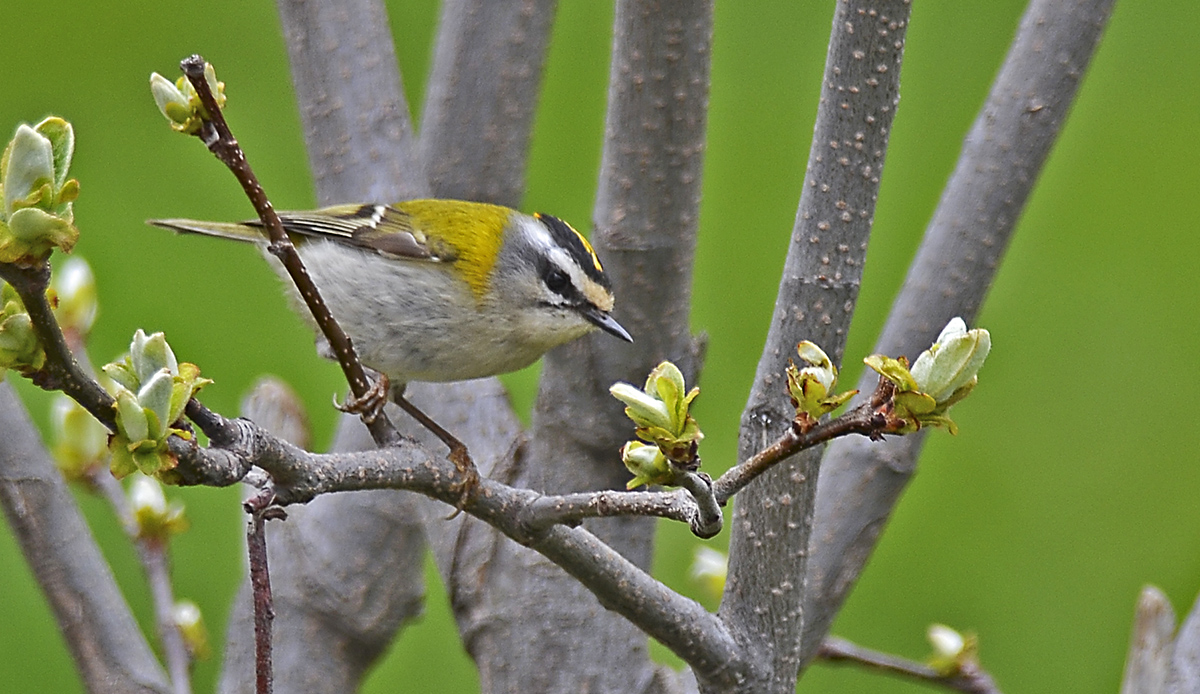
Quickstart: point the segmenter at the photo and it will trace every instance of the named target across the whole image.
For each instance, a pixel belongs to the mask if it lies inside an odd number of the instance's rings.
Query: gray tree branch
[[[795,416],[787,397],[784,371],[800,340],[815,341],[839,364],[858,292],[891,126],[899,96],[899,75],[910,8],[907,0],[837,3],[813,140],[794,227],[768,336],[742,420],[738,458],[746,460],[778,437]],[[753,691],[793,692],[800,665],[799,640],[802,622],[807,618],[801,608],[820,452],[814,449],[772,469],[742,493],[732,514],[729,574],[720,614],[738,639],[765,653],[767,681],[754,684]]]
[[[317,195],[321,204],[370,202],[382,204],[428,196],[429,184],[417,157],[412,126],[384,5],[377,0],[277,0]]]
[[[1173,647],[1170,654],[1170,669],[1162,690],[1167,694],[1188,694],[1200,691],[1200,597],[1199,595],[1175,636]]]
[[[1144,586],[1138,600],[1127,660],[1122,681],[1121,694],[1166,694],[1165,684],[1170,673],[1176,626],[1175,613],[1168,598],[1158,589],[1152,586]]]
[[[629,477],[618,457],[619,446],[633,433],[619,403],[608,395],[607,387],[617,380],[640,382],[658,361],[671,358],[692,378],[697,361],[688,326],[692,258],[697,224],[708,93],[711,2],[628,0],[617,3],[604,148],[592,239],[615,285],[617,318],[634,334],[634,345],[619,344],[606,335],[585,338],[546,355],[530,445],[512,472],[513,485],[555,494],[622,488]],[[504,544],[491,561],[496,590],[504,590],[505,601],[489,629],[478,631],[473,643],[506,656],[493,667],[481,668],[485,691],[535,690],[545,691],[648,692],[675,686],[673,676],[650,662],[644,634],[635,625],[605,610],[605,605],[566,572],[588,571],[586,565],[565,565],[566,573],[538,554]],[[647,569],[652,555],[654,523],[646,519],[624,518],[584,522],[584,526],[635,566]],[[530,605],[538,605],[539,619],[521,618]]]
[[[967,137],[960,158],[874,351],[879,354],[914,356],[929,345],[949,319],[956,316],[973,321],[1044,162],[1054,144],[1109,17],[1114,0],[1033,0],[1025,12],[1016,36],[984,106]],[[924,436],[916,434],[878,444],[849,439],[832,444],[822,463],[804,604],[805,620],[802,657],[807,662],[814,654],[864,566],[900,494],[913,473]]]
[[[0,383],[0,494],[0,503],[26,560],[49,603],[86,688],[91,691],[167,694],[172,691],[165,672],[154,656],[72,496],[23,407],[8,383]]]
[[[524,193],[524,174],[543,67],[557,0],[515,0],[507,3],[484,0],[447,0],[443,6],[435,56],[424,103],[419,148],[435,196],[516,206]]]

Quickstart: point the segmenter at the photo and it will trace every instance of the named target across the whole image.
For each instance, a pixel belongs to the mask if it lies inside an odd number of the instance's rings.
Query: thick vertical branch
[[[696,368],[687,321],[708,99],[711,2],[627,0],[617,3],[605,145],[592,239],[615,285],[617,318],[633,333],[636,343],[626,346],[603,334],[572,343],[547,355],[534,421],[534,437],[513,476],[515,484],[558,493],[622,487],[628,478],[616,451],[631,432],[620,405],[607,394],[607,387],[615,380],[641,381],[656,362],[669,357],[694,375]],[[622,618],[606,611],[593,595],[542,556],[513,547],[497,554],[489,568],[506,589],[505,602],[495,605],[491,628],[476,634],[471,650],[507,654],[490,667],[480,662],[484,690],[590,691],[617,692],[656,690],[664,686],[648,657],[644,635]],[[642,569],[649,566],[655,524],[644,519],[611,519],[587,524],[594,533]],[[537,604],[541,619],[525,619],[531,604]]]
[[[379,0],[340,0],[334,3],[317,0],[277,0],[314,180],[320,204],[369,202],[382,204],[427,196],[430,188],[415,151],[409,108],[405,98],[385,8]]]
[[[0,497],[0,501],[14,535],[38,583],[45,594],[86,688],[93,691],[167,694],[173,690],[130,611],[63,478],[49,458],[39,435],[8,384],[0,384]]]
[[[1199,596],[1180,626],[1175,638],[1173,646],[1170,650],[1170,669],[1162,691],[1166,694],[1187,694],[1200,691],[1200,598]]]
[[[967,137],[960,158],[875,349],[877,353],[914,356],[926,347],[950,318],[959,315],[971,323],[980,306],[1046,158],[1056,140],[1110,14],[1114,0],[1033,0],[1027,9],[1013,43],[986,102]],[[847,438],[832,444],[823,463],[805,604],[804,660],[812,657],[866,562],[900,494],[913,473],[923,437],[918,435],[877,443]]]
[[[843,1],[836,6],[815,130],[801,197],[771,325],[742,422],[739,457],[744,460],[780,435],[794,415],[787,397],[784,370],[800,339],[816,342],[839,363],[858,292],[889,135],[899,96],[899,76],[910,7],[907,0]],[[762,691],[792,692],[800,663],[801,596],[804,583],[820,451],[812,451],[774,468],[739,496],[733,518],[729,578],[720,612],[736,635],[763,650],[770,660],[770,682]]]
[[[443,7],[435,57],[421,119],[420,150],[433,192],[437,197],[483,201],[512,206],[517,205],[524,193],[525,167],[545,56],[557,0],[515,0],[507,3],[490,0],[447,0]]]

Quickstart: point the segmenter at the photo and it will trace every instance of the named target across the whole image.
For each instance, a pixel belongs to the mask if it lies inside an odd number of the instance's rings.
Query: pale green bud
[[[149,380],[144,382],[137,395],[137,400],[145,411],[148,424],[148,438],[157,440],[165,436],[167,427],[173,423],[172,415],[172,398],[174,386],[174,378],[168,368],[162,368],[151,376]]]
[[[162,332],[158,332],[148,336],[139,328],[135,333],[130,349],[130,358],[134,374],[137,376],[139,383],[143,383],[161,369],[167,369],[171,375],[177,375],[179,371],[178,363]]]
[[[26,124],[20,124],[9,146],[3,172],[4,210],[7,219],[11,219],[12,214],[15,210],[40,202],[40,193],[43,186],[49,186],[54,180],[53,149],[51,141]]]
[[[949,322],[929,349],[921,353],[910,369],[912,375],[920,390],[932,397],[941,405],[960,389],[974,384],[978,372],[990,350],[990,335],[987,330],[977,328],[968,331],[963,320],[957,317]]]
[[[670,431],[673,427],[671,414],[666,404],[660,399],[626,383],[617,383],[610,387],[610,393],[617,399],[626,404],[626,415],[640,427],[657,427]]]
[[[150,77],[150,85],[153,97],[161,113],[175,125],[184,125],[193,116],[188,96],[174,83],[154,71]]]
[[[948,658],[956,658],[963,652],[965,645],[965,640],[962,634],[944,624],[931,624],[927,630],[927,637],[937,656]]]
[[[145,538],[162,539],[185,530],[187,526],[182,503],[175,500],[168,503],[161,484],[155,479],[144,474],[135,473],[131,479],[128,495],[132,512],[139,536]]]
[[[57,394],[52,402],[51,419],[55,442],[53,452],[60,468],[69,479],[79,478],[86,468],[101,459],[106,454],[109,431],[74,400],[66,395]]]
[[[810,366],[800,369],[800,375],[808,375],[816,379],[824,388],[826,392],[832,391],[837,378],[837,370],[825,352],[818,346],[810,341],[804,340],[797,345],[797,351],[799,358]]]
[[[963,634],[945,625],[932,623],[927,630],[927,637],[933,647],[934,651],[928,660],[928,664],[944,676],[958,675],[968,665],[978,666],[978,638],[973,634]]]
[[[35,126],[21,124],[0,158],[0,190],[3,200],[0,210],[0,262],[36,261],[44,259],[55,246],[69,252],[77,239],[79,231],[73,227],[72,201],[78,196],[78,182],[67,177],[74,144],[73,130],[68,122],[51,116]]]
[[[172,619],[179,630],[190,653],[194,659],[207,659],[210,655],[209,639],[200,608],[193,602],[189,600],[178,600],[172,611]]]
[[[833,395],[833,390],[836,384],[838,371],[824,351],[817,345],[809,341],[802,341],[797,346],[798,357],[809,366],[798,368],[790,362],[786,371],[789,395],[798,415],[802,414],[805,422],[815,423],[814,419],[833,411],[849,400],[858,391],[849,391],[840,395]]]
[[[109,378],[111,387],[107,388],[111,395],[116,396],[115,386],[119,386],[127,390],[133,391],[139,389],[139,382],[129,363],[129,358],[127,357],[121,362],[114,362],[107,364],[102,367],[102,372]]]
[[[130,444],[135,444],[149,438],[149,424],[146,417],[146,413],[133,393],[123,387],[118,387],[115,394],[117,418],[117,424],[121,434],[127,439]]]
[[[621,449],[622,460],[626,467],[635,477],[627,483],[627,489],[633,489],[644,484],[665,484],[671,481],[674,475],[670,465],[658,447],[637,441],[629,441]]]
[[[696,548],[693,561],[689,571],[690,577],[701,584],[712,597],[718,598],[722,595],[727,578],[727,570],[728,560],[725,554],[709,547],[701,545]]]
[[[97,311],[98,302],[94,276],[88,263],[80,257],[73,257],[64,262],[54,276],[52,284],[58,299],[55,315],[64,329],[72,329],[81,334],[86,334],[93,325]]]

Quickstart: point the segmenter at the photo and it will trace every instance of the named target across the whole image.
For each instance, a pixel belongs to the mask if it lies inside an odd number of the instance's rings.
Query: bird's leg
[[[377,373],[369,391],[361,397],[348,399],[345,404],[334,403],[340,411],[360,415],[368,424],[381,414],[389,398],[421,425],[442,441],[449,449],[448,458],[454,465],[461,478],[452,485],[457,489],[459,496],[455,512],[450,518],[458,516],[479,486],[480,476],[466,446],[403,396],[404,384],[392,387],[386,374]]]
[[[448,458],[455,466],[461,478],[452,485],[457,489],[459,496],[454,513],[447,519],[452,519],[462,512],[469,500],[477,490],[480,482],[480,476],[465,444],[451,434],[413,404],[403,397],[403,388],[392,391],[392,398],[395,403],[449,447]]]

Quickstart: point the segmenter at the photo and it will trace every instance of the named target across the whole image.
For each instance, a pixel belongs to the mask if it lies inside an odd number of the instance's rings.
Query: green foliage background
[[[1193,395],[1199,391],[1198,267],[1200,48],[1190,30],[1200,22],[1200,6],[1190,0],[1122,0],[978,322],[991,330],[995,347],[976,393],[955,412],[960,435],[933,434],[917,475],[834,631],[865,644],[918,658],[928,653],[922,632],[934,620],[980,633],[984,663],[1008,692],[1116,691],[1135,599],[1142,584],[1153,581],[1185,612],[1200,588],[1200,491]],[[67,1],[45,10],[10,2],[0,21],[0,132],[55,112],[75,123],[80,253],[93,263],[103,304],[91,351],[102,362],[124,350],[135,328],[165,331],[177,353],[217,381],[203,393],[206,404],[230,415],[255,375],[269,371],[290,380],[309,402],[321,444],[331,431],[330,393],[340,388],[338,370],[314,357],[309,332],[286,309],[273,277],[252,250],[148,229],[142,220],[169,215],[239,220],[252,214],[233,180],[197,142],[171,134],[150,100],[146,78],[153,69],[174,77],[178,59],[200,51],[229,85],[228,117],[278,208],[305,208],[314,202],[278,21],[270,2],[211,2],[193,6],[137,0],[123,3]],[[711,336],[699,407],[706,464],[718,472],[734,456],[737,422],[765,333],[807,156],[833,2],[718,2],[708,143],[693,325]],[[846,383],[854,383],[1014,30],[1024,3],[923,0],[914,9],[903,69],[902,99],[889,152],[861,298],[847,350]],[[537,123],[525,206],[589,225],[601,144],[612,12],[609,2],[561,0]],[[0,535],[0,679],[10,691],[78,692],[80,684],[43,600],[8,532]],[[182,489],[194,526],[176,542],[174,571],[180,595],[199,601],[218,642],[243,564],[237,490]],[[405,632],[367,683],[367,691],[471,692],[477,681],[455,637],[444,595],[434,579],[425,620]],[[437,3],[394,1],[389,8],[409,97],[418,113]],[[80,499],[141,621],[150,622],[148,598],[132,552],[100,502]],[[685,575],[696,541],[678,526],[662,525],[657,576],[713,605]],[[916,692],[924,689],[846,670],[816,667],[800,691]],[[535,372],[508,377],[517,405],[528,410]],[[22,384],[21,391],[38,421],[45,422],[46,396]],[[211,691],[219,665],[214,661],[197,666],[198,691]]]

